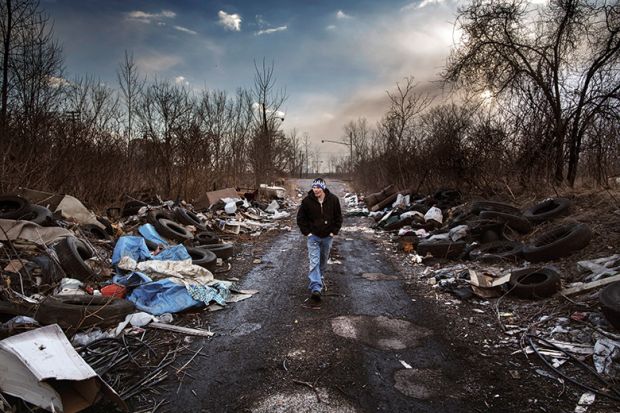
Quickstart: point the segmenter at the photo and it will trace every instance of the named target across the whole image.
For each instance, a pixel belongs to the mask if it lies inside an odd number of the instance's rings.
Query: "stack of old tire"
[[[52,226],[56,224],[52,213],[48,208],[40,205],[31,204],[29,200],[17,195],[5,194],[0,196],[0,219],[23,220],[30,221],[42,226]]]
[[[90,279],[94,274],[93,270],[85,261],[94,256],[94,252],[90,246],[82,240],[76,237],[65,237],[53,246],[54,251],[55,251],[60,265],[66,276],[84,281]],[[50,210],[44,206],[33,204],[27,199],[16,195],[0,195],[0,219],[7,219],[29,221],[42,226],[57,226],[57,221]],[[91,227],[97,228],[99,231],[104,232],[99,228],[91,224],[91,226],[84,226],[86,231],[92,231]],[[44,281],[50,284],[57,281],[57,279],[45,279]],[[50,274],[56,272],[47,272]]]
[[[567,256],[587,246],[591,238],[592,234],[589,228],[586,224],[568,221],[554,225],[538,234],[525,245],[521,245],[511,241],[498,242],[481,246],[487,253],[492,248],[502,246],[507,249],[513,244],[515,258],[520,257],[532,263],[551,261]],[[541,225],[570,214],[571,203],[569,199],[557,197],[546,199],[524,210],[523,214],[517,211],[509,212],[505,210],[501,212],[480,212],[481,218],[503,221],[507,227],[522,235],[529,233],[534,226]],[[557,269],[551,266],[540,267],[536,266],[512,271],[510,283],[511,292],[519,297],[532,299],[551,296],[561,289],[561,280]]]
[[[221,240],[215,233],[208,231],[205,224],[197,214],[185,208],[180,207],[176,207],[172,209],[161,208],[152,210],[147,213],[147,222],[153,225],[159,235],[168,240],[185,245],[194,265],[199,265],[211,271],[215,271],[217,263],[217,258],[223,257],[216,254],[217,253],[204,245],[210,245],[221,244]],[[147,240],[147,246],[154,251],[158,246]],[[195,234],[186,228],[187,225],[195,229]],[[232,251],[232,244],[229,244]]]
[[[0,302],[0,310],[4,313],[18,315],[28,315],[33,317],[42,324],[46,325],[55,323],[70,333],[94,326],[112,326],[123,320],[127,314],[134,310],[133,304],[126,300],[113,297],[108,297],[85,295],[51,295],[46,297],[37,305],[24,302],[20,304]],[[96,272],[85,262],[96,254],[88,243],[76,237],[64,237],[52,247],[65,276],[83,281],[87,281],[94,277]],[[6,194],[0,196],[0,219],[29,221],[42,226],[55,226],[59,223],[51,211],[46,207],[32,203],[27,199],[16,195]],[[97,237],[109,238],[109,234],[93,224],[79,227],[84,233]],[[55,283],[59,279],[44,279],[43,281],[50,284]],[[47,274],[57,274],[57,271],[48,271]]]

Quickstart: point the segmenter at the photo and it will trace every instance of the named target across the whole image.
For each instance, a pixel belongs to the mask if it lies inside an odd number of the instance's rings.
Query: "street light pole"
[[[332,140],[324,139],[321,140],[322,143],[326,143],[326,142],[339,144],[347,146],[349,146],[350,152],[350,162],[349,173],[352,174],[353,170],[353,141],[352,143],[353,138],[352,133],[349,133],[349,143],[345,142]]]

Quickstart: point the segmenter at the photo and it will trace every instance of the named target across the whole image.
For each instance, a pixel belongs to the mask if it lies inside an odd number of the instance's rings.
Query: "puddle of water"
[[[352,413],[358,412],[351,404],[336,394],[329,391],[323,388],[319,388],[318,391],[321,400],[320,403],[315,392],[310,389],[306,389],[294,392],[289,392],[274,394],[259,402],[248,410],[254,413]]]
[[[394,275],[389,275],[381,273],[363,273],[362,276],[364,278],[371,281],[385,281],[398,280],[398,277]]]
[[[232,330],[231,335],[237,337],[246,335],[260,329],[263,326],[259,323],[243,323]]]
[[[441,381],[441,375],[437,370],[423,369],[406,369],[404,370],[399,370],[394,374],[395,388],[400,392],[409,397],[417,399],[428,399],[436,395]]]
[[[377,317],[363,316],[342,316],[332,319],[331,323],[333,332],[338,335],[350,339],[357,340],[372,347],[385,350],[400,350],[418,345],[420,339],[431,334],[430,330],[415,325],[409,321],[381,316]]]

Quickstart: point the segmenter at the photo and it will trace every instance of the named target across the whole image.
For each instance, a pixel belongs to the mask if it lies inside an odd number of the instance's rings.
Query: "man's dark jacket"
[[[297,223],[302,233],[306,236],[311,233],[322,238],[330,235],[330,233],[337,235],[342,225],[342,216],[339,199],[327,189],[324,189],[325,197],[322,206],[311,189],[308,194],[303,200],[297,214]]]

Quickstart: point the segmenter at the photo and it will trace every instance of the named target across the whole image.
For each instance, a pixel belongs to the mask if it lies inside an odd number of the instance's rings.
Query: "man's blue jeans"
[[[325,272],[333,238],[330,236],[322,238],[315,235],[311,235],[307,237],[307,242],[309,261],[309,272],[308,276],[310,281],[309,286],[310,291],[321,291],[323,287],[323,280],[322,278]]]

